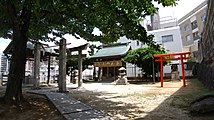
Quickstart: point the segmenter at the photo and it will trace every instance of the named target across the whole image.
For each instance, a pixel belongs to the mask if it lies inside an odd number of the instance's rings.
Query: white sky
[[[4,52],[4,50],[10,42],[10,40],[6,39],[0,38],[0,54],[3,50]]]
[[[181,0],[177,2],[178,4],[174,7],[163,7],[159,5],[159,13],[160,17],[166,17],[171,16],[175,18],[179,19],[185,15],[200,4],[204,1],[206,0]],[[67,36],[64,38],[66,38],[68,43],[72,43],[71,47],[72,46],[76,46],[81,45],[87,42],[83,39],[78,39],[78,40],[74,37],[69,35],[65,35]],[[0,53],[5,49],[8,44],[9,44],[10,40],[5,40],[1,38],[0,39]]]
[[[206,0],[181,0],[177,2],[178,4],[174,7],[164,7],[160,6],[159,13],[160,17],[163,17],[172,16],[178,19],[179,19],[185,15],[196,7],[200,4]]]

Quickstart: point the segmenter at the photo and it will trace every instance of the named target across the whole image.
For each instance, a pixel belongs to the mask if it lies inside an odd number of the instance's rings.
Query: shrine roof
[[[58,53],[56,53],[53,49],[45,47],[41,47],[40,50],[42,53],[43,51],[45,55],[55,56],[59,56]],[[34,49],[34,45],[33,41],[28,41],[27,44],[27,51],[32,51],[28,53],[31,53],[27,55],[30,55],[27,57],[31,56],[29,57],[33,57],[33,52],[32,52]],[[7,46],[3,52],[5,54],[12,54],[13,44],[12,46],[13,42],[14,41],[11,41],[8,46]]]
[[[89,58],[101,58],[108,57],[121,56],[125,55],[131,48],[130,44],[128,43],[119,43],[114,45],[108,46],[106,46],[101,49],[96,53],[92,56]]]

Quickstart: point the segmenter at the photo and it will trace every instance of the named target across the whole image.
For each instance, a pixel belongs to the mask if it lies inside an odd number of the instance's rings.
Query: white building
[[[143,26],[146,26],[147,32],[149,34],[153,34],[154,36],[154,41],[161,45],[167,50],[168,50],[168,53],[181,52],[182,52],[182,41],[180,33],[180,29],[177,23],[177,19],[170,17],[161,18],[160,20],[155,20],[160,18],[158,17],[157,16],[152,18],[154,23],[151,23],[149,20],[145,25],[145,22],[142,23]],[[127,76],[130,77],[136,77],[141,76],[141,69],[137,67],[134,65],[127,63],[126,68],[127,66]],[[117,41],[122,43],[127,42],[131,42],[131,47],[132,49],[136,49],[146,46],[137,40],[130,40],[125,37],[122,37]],[[167,65],[164,67],[164,71],[165,75],[171,73],[171,65]],[[179,65],[178,67],[180,75],[181,75],[181,66]],[[179,64],[179,61],[172,61],[172,65],[174,63]],[[156,22],[158,21],[159,23]],[[154,27],[154,31],[153,29]]]
[[[148,34],[153,34],[154,36],[154,41],[155,41],[167,50],[168,50],[168,53],[182,52],[182,40],[180,34],[180,30],[179,26],[175,26],[175,27],[166,28],[157,30],[149,31],[148,30]],[[171,72],[171,65],[165,65],[164,68],[164,73],[166,74],[170,74]],[[182,71],[181,73],[181,67],[182,66],[178,65],[178,69],[181,76]],[[179,61],[171,61],[172,65],[173,63],[180,64]]]
[[[182,50],[182,42],[180,34],[180,30],[179,26],[175,26],[175,27],[168,28],[156,30],[150,31],[148,31],[148,34],[153,34],[154,36],[154,41],[156,42],[166,49],[169,50],[168,53],[181,52]]]

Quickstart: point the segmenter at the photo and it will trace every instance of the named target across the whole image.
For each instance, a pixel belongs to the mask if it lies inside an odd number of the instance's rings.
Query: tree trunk
[[[22,99],[23,98],[22,93],[22,80],[24,79],[25,75],[25,71],[26,55],[27,37],[19,32],[14,35],[14,38],[12,42],[13,49],[12,52],[12,57],[11,57],[9,73],[7,86],[4,98],[5,102],[10,104],[14,102],[20,102]]]
[[[14,1],[8,0],[6,0],[6,6],[5,4],[8,13],[9,23],[12,27],[13,34],[12,49],[12,57],[11,57],[9,73],[7,86],[5,94],[4,99],[7,104],[10,104],[14,102],[18,103],[23,99],[22,90],[22,80],[24,79],[25,75],[26,52],[27,42],[28,38],[27,35],[30,23],[31,12],[32,2],[31,0],[25,0],[23,4],[23,8],[20,14],[20,11],[16,11],[17,9],[15,4]]]

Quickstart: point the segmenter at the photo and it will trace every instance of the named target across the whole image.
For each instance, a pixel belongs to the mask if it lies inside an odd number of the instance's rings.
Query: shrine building
[[[117,78],[119,74],[119,68],[124,67],[126,67],[126,64],[123,60],[122,62],[122,57],[126,55],[129,50],[131,50],[131,48],[130,43],[118,43],[113,45],[107,46],[105,46],[92,56],[89,58],[92,58],[94,61],[94,65],[95,67],[99,67],[100,75],[102,76],[99,76],[102,81],[106,81],[104,80],[111,81],[115,81]]]

